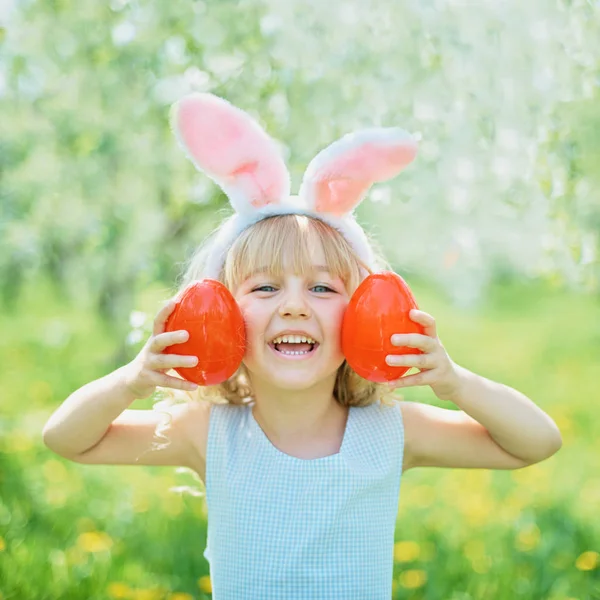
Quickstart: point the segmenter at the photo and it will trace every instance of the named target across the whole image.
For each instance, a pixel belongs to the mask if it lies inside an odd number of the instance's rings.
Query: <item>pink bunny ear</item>
[[[415,159],[417,151],[417,142],[409,133],[399,128],[378,128],[359,131],[345,136],[318,153],[308,166],[304,176],[299,195],[308,206],[316,211],[338,215],[349,213],[359,204],[372,184],[393,178]]]
[[[290,176],[273,140],[265,132],[248,114],[223,99],[211,94],[194,93],[185,97],[174,105],[171,114],[171,126],[181,145],[196,167],[216,182],[226,192],[236,212],[243,212],[282,201],[290,195]]]

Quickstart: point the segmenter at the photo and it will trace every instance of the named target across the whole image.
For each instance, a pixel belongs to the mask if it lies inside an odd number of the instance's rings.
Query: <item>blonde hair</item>
[[[327,267],[332,275],[342,280],[350,296],[362,281],[361,272],[372,272],[355,253],[341,233],[319,219],[305,215],[287,214],[268,217],[252,225],[242,232],[229,249],[218,279],[232,292],[254,271],[266,267],[276,275],[283,275],[285,260],[290,259],[294,273],[305,273],[311,270],[313,263],[312,249],[322,247]],[[389,391],[388,386],[367,381],[355,373],[345,361],[338,370],[333,394],[336,400],[343,406],[366,406],[386,397]],[[220,385],[197,388],[196,397],[216,403],[245,404],[254,400],[247,372],[243,364],[235,374]],[[203,278],[205,264],[212,239],[212,235],[196,252],[189,261],[180,283],[180,291],[192,282]],[[385,269],[387,263],[375,252],[378,265]]]

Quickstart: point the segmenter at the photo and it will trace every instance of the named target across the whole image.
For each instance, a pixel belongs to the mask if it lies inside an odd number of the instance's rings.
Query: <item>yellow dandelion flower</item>
[[[415,560],[419,557],[420,553],[420,547],[418,543],[413,541],[401,541],[395,543],[394,548],[394,558],[396,562],[409,562]]]
[[[399,578],[400,584],[403,587],[407,589],[414,589],[422,587],[426,583],[427,577],[425,571],[421,570],[408,570],[401,573]]]
[[[111,582],[107,587],[107,594],[112,598],[118,599],[122,599],[129,598],[132,591],[130,587],[124,583],[120,582]]]
[[[212,585],[211,581],[210,576],[206,575],[207,576],[203,576],[198,579],[198,585],[201,591],[205,593],[212,593]]]
[[[0,536],[0,552],[4,551],[6,548],[6,543],[3,537]]]
[[[112,547],[113,543],[112,539],[104,532],[93,531],[80,534],[77,540],[77,546],[85,552],[92,553],[107,551]]]
[[[534,549],[539,545],[541,538],[541,533],[537,525],[533,524],[519,532],[515,541],[515,546],[518,550],[526,552]]]
[[[578,570],[585,571],[589,571],[593,570],[598,566],[599,562],[599,553],[594,551],[586,551],[579,556],[576,561],[575,565]]]
[[[167,600],[194,600],[193,596],[189,594],[180,592],[176,592],[169,595]]]

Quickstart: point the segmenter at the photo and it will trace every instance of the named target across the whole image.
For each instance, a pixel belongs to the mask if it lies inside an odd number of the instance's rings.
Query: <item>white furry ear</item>
[[[389,180],[397,175],[414,160],[417,152],[417,142],[409,133],[399,128],[372,128],[348,134],[324,149],[311,161],[305,173],[299,195],[307,207],[319,212],[341,215],[349,213],[360,203],[373,183]]]
[[[234,209],[240,213],[252,212],[266,205],[279,203],[288,198],[290,191],[290,177],[286,166],[278,151],[275,143],[261,127],[245,112],[223,99],[211,94],[194,93],[183,98],[173,106],[171,114],[171,126],[180,144],[195,166],[216,182],[227,195]]]

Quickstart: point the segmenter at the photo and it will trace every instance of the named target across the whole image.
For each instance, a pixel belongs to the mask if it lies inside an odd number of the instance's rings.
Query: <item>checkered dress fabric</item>
[[[306,461],[281,452],[268,439],[252,415],[251,406],[212,405],[207,448],[206,493],[208,512],[208,536],[205,556],[210,564],[214,600],[390,600],[392,587],[393,547],[403,461],[404,431],[400,406],[379,404],[350,408],[342,444],[338,454]]]

